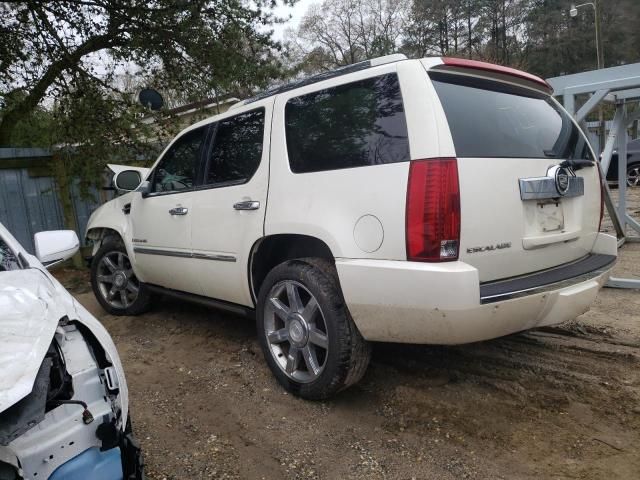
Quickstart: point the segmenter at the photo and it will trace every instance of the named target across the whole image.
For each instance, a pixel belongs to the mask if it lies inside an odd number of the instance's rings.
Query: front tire
[[[350,315],[343,298],[334,266],[325,260],[310,258],[288,261],[275,267],[267,276],[260,289],[257,312],[257,328],[260,344],[269,367],[281,385],[293,394],[309,400],[319,400],[328,398],[359,381],[364,374],[369,363],[371,351],[369,343],[361,336]]]
[[[151,295],[146,285],[139,281],[133,272],[132,265],[125,247],[120,239],[108,238],[103,243],[94,257],[91,264],[91,283],[94,294],[104,310],[113,315],[138,315],[148,310],[151,304]]]

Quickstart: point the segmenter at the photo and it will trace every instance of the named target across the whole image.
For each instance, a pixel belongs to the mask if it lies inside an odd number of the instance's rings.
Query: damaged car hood
[[[68,314],[66,307],[67,303],[60,296],[52,282],[41,271],[35,269],[0,272],[0,412],[8,408],[29,394],[32,390],[36,376],[53,338],[60,319]]]

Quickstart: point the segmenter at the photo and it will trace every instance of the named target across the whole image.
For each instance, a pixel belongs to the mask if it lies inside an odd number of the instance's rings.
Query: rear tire
[[[361,336],[348,311],[340,288],[335,267],[325,259],[307,258],[288,261],[277,266],[268,274],[260,289],[257,312],[257,328],[260,344],[269,367],[281,385],[290,392],[305,399],[314,400],[325,399],[358,382],[365,373],[370,360],[371,350],[370,344]]]
[[[119,238],[112,237],[104,240],[102,245],[92,260],[91,267],[91,281],[93,292],[101,306],[110,314],[119,316],[128,315],[138,315],[147,311],[151,305],[151,294],[146,285],[139,281],[133,272],[132,265],[125,247]]]

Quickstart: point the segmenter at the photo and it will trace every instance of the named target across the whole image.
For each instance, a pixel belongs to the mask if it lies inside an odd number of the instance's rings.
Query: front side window
[[[188,190],[193,188],[199,163],[202,146],[203,146],[208,126],[204,126],[190,131],[183,135],[177,140],[174,143],[165,154],[155,169],[153,177],[153,192],[179,192],[184,190]]]
[[[326,89],[290,99],[285,106],[285,123],[288,154],[291,170],[295,173],[301,173],[357,167],[406,161],[410,160],[407,128],[399,82],[396,74],[387,74]]]
[[[4,241],[0,236],[0,272],[20,269],[20,265],[16,256],[14,253]]]
[[[265,116],[265,109],[261,108],[222,120],[216,126],[212,152],[208,162],[205,177],[205,185],[238,184],[247,182],[257,170],[262,156],[264,138]]]

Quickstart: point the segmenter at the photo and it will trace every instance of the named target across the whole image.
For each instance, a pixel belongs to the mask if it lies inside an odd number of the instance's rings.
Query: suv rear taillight
[[[410,165],[407,191],[406,214],[406,237],[407,259],[411,261],[436,262],[457,260],[459,255],[460,233],[460,197],[457,162],[457,158],[435,158],[423,160],[412,161]]]

